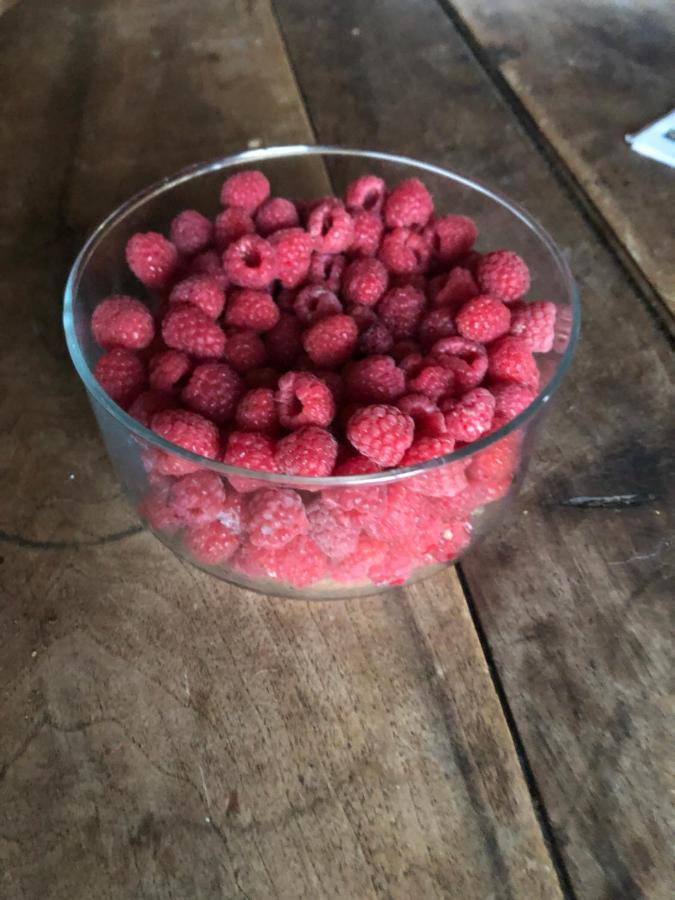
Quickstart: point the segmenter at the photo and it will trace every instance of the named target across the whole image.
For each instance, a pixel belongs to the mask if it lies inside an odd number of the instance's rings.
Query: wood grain
[[[67,266],[86,230],[132,191],[192,160],[223,154],[257,138],[264,143],[310,140],[312,136],[267,3],[203,1],[198,10],[183,0],[24,2],[3,16],[0,39],[4,110],[0,167],[7,194],[0,210],[0,300],[4,314],[0,383],[1,458],[0,573],[0,899],[19,898],[294,898],[556,898],[560,889],[468,609],[454,573],[378,599],[316,605],[262,598],[222,584],[184,565],[138,526],[117,487],[61,339],[59,297]]]
[[[672,740],[671,698],[672,648],[666,636],[671,633],[674,559],[669,510],[673,509],[673,365],[666,341],[606,247],[597,241],[579,209],[570,201],[439,5],[422,2],[329,3],[276,0],[276,8],[318,139],[399,151],[452,167],[499,187],[541,220],[562,246],[581,285],[585,318],[577,360],[545,422],[519,513],[467,559],[463,567],[483,629],[571,881],[578,896],[667,898],[672,884],[669,831],[672,803],[668,742]],[[615,495],[632,495],[632,506],[611,500]],[[339,59],[330,49],[341,45]]]

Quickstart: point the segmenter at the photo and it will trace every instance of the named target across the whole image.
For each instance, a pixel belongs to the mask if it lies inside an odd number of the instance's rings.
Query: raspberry
[[[425,357],[420,352],[412,351],[412,352],[403,357],[399,362],[399,366],[406,374],[412,377],[418,372],[425,360]]]
[[[274,232],[269,239],[276,253],[276,274],[284,288],[294,288],[303,283],[308,276],[313,246],[313,238],[300,228],[287,228]]]
[[[260,336],[251,330],[229,331],[223,354],[224,359],[241,374],[245,374],[251,370],[265,365],[267,361],[267,352],[266,347]]]
[[[151,429],[162,438],[192,453],[214,460],[219,453],[219,437],[217,428],[211,421],[196,413],[178,409],[168,409],[155,414],[151,421]],[[156,467],[161,474],[178,475],[187,474],[199,468],[197,464],[163,452],[158,461]]]
[[[393,228],[400,227],[424,227],[433,213],[433,201],[426,187],[418,179],[412,178],[400,183],[393,189],[386,199],[384,207],[384,214],[386,225]]]
[[[423,236],[404,227],[398,227],[386,234],[382,240],[378,255],[383,264],[395,275],[409,275],[423,273],[427,266],[430,254],[430,249]]]
[[[335,405],[331,391],[321,379],[307,372],[288,372],[279,379],[279,387],[276,397],[279,421],[285,428],[294,429],[307,425],[328,426],[335,415]]]
[[[377,356],[387,354],[392,349],[394,342],[391,332],[381,321],[375,321],[361,332],[358,339],[358,348],[359,352],[366,356]],[[351,313],[353,317],[353,309]]]
[[[506,334],[509,330],[511,323],[511,314],[509,308],[499,300],[484,294],[473,298],[464,304],[456,315],[455,322],[458,333],[462,336],[485,344],[489,343]]]
[[[213,225],[208,219],[196,210],[188,209],[178,214],[171,222],[170,231],[171,242],[175,245],[179,253],[186,255],[193,255],[206,249],[210,244],[213,238]]]
[[[252,218],[245,210],[235,207],[230,207],[217,215],[214,224],[214,242],[221,254],[234,242],[245,236],[255,233],[255,225]]]
[[[325,318],[315,323],[303,333],[302,338],[303,347],[313,362],[317,365],[328,368],[336,368],[348,360],[354,352],[358,336],[358,331],[355,321],[348,315],[334,315]]]
[[[456,559],[465,548],[469,545],[471,538],[471,527],[469,523],[464,521],[452,521],[445,526],[442,532],[440,540],[429,552],[433,560],[440,562],[448,562]]]
[[[325,476],[330,475],[335,464],[337,453],[337,443],[332,435],[325,429],[313,425],[309,425],[292,432],[278,442],[275,453],[275,461],[279,470],[287,475],[308,476]]]
[[[392,348],[390,355],[400,364],[404,359],[412,354],[419,354],[420,348],[416,342],[411,340],[402,340],[396,342]],[[420,354],[420,359],[422,358]]]
[[[490,391],[479,387],[468,391],[460,400],[448,400],[441,404],[441,410],[444,414],[448,435],[456,440],[468,443],[477,440],[491,428],[495,409],[495,400]]]
[[[197,307],[187,303],[176,303],[171,305],[162,322],[162,336],[167,346],[187,353],[201,359],[210,358],[217,358],[223,355],[225,344],[225,336],[221,328]]]
[[[472,219],[459,215],[449,215],[436,220],[433,224],[433,234],[431,238],[433,253],[442,263],[449,264],[466,255],[471,249],[477,237],[477,228]]]
[[[430,347],[443,338],[455,335],[456,331],[453,314],[449,308],[441,307],[432,310],[424,316],[419,328],[418,337],[424,347]]]
[[[539,381],[539,372],[527,339],[517,337],[507,336],[492,344],[488,350],[488,371],[491,378],[498,381],[515,382],[537,388]]]
[[[384,405],[370,405],[355,412],[350,418],[347,425],[347,435],[350,442],[359,452],[382,467],[388,467],[397,465],[412,442],[414,430],[414,421],[394,406]]]
[[[225,452],[222,461],[228,465],[260,472],[278,472],[274,459],[274,444],[270,437],[259,433],[234,431],[229,435]],[[243,476],[229,475],[229,481],[233,488],[240,493],[247,493],[258,489],[262,483],[258,480]]]
[[[171,391],[190,370],[191,364],[189,357],[181,351],[175,350],[166,350],[152,356],[149,361],[149,381],[151,388],[161,391]]]
[[[275,250],[270,242],[256,235],[248,234],[232,242],[225,251],[223,258],[223,267],[226,275],[233,284],[242,287],[256,289],[266,288],[276,277],[276,265]]]
[[[367,522],[364,529],[374,537],[394,546],[407,546],[408,551],[425,552],[436,543],[441,533],[442,523],[435,511],[434,505],[421,493],[410,489],[415,478],[410,478],[404,483],[395,483],[389,486],[387,497],[387,505],[383,514]]]
[[[491,385],[490,389],[495,399],[495,417],[500,417],[508,421],[513,419],[529,406],[536,396],[536,390],[523,384],[505,382]]]
[[[127,408],[145,386],[146,380],[146,373],[142,362],[132,351],[122,348],[114,348],[99,358],[94,370],[94,377],[113,401],[123,408]]]
[[[344,201],[347,210],[351,213],[366,212],[377,215],[381,212],[384,202],[386,191],[386,186],[384,180],[372,174],[359,177],[350,183],[345,190]]]
[[[524,261],[516,254],[510,251],[502,250],[485,254],[477,265],[477,280],[483,292],[490,294],[508,303],[518,299],[528,292],[530,284],[530,278],[529,271]]]
[[[390,356],[372,356],[366,359],[349,364],[344,372],[345,384],[350,399],[363,403],[394,403],[405,391],[405,373],[397,367],[395,362]]]
[[[470,481],[475,482],[495,484],[510,480],[518,464],[519,459],[520,437],[519,432],[514,432],[474,455],[466,471]]]
[[[344,385],[342,377],[338,372],[323,369],[313,366],[305,370],[310,372],[322,381],[327,386],[330,391],[334,401],[336,409],[342,400],[344,395]]]
[[[478,386],[485,376],[488,366],[488,361],[486,349],[482,344],[459,336],[442,338],[431,347],[431,357],[445,367],[453,371],[456,388],[461,392],[466,391]]]
[[[342,312],[342,306],[336,295],[321,284],[310,284],[301,289],[296,296],[293,303],[293,309],[297,317],[303,325],[310,325],[322,319]]]
[[[138,508],[138,514],[148,525],[154,531],[163,531],[169,534],[176,532],[183,524],[180,519],[167,503],[168,493],[168,487],[164,485],[151,489],[142,499]]]
[[[224,363],[209,362],[197,366],[192,373],[188,382],[181,394],[181,399],[191,409],[210,419],[220,426],[233,418],[239,400],[243,391],[243,385],[240,377],[230,366]]]
[[[341,283],[342,275],[346,266],[346,260],[344,256],[340,254],[334,255],[330,253],[320,253],[314,252],[311,258],[309,271],[307,278],[308,282],[321,284],[326,288],[334,292],[338,291]]]
[[[361,527],[357,518],[346,511],[335,506],[329,507],[320,498],[307,506],[307,517],[309,525],[309,534],[324,554],[333,560],[339,560],[351,554],[356,550]]]
[[[354,235],[354,229],[351,217],[340,202],[334,198],[327,198],[316,204],[310,212],[307,221],[307,230],[314,240],[315,249],[321,253],[329,253],[336,254],[344,252],[351,245]]]
[[[372,258],[354,260],[346,267],[342,279],[342,287],[343,297],[349,302],[373,307],[380,299],[386,290],[388,281],[387,271],[381,262]]]
[[[207,565],[216,566],[221,565],[231,558],[239,546],[239,536],[229,528],[218,521],[212,521],[205,524],[196,525],[188,528],[184,536],[184,545],[187,552],[197,561]]]
[[[456,266],[446,275],[439,275],[430,291],[430,297],[433,307],[450,307],[454,309],[479,294],[479,289],[471,272],[467,269]]]
[[[402,586],[409,578],[418,561],[416,557],[405,544],[401,543],[387,548],[381,558],[372,564],[368,571],[368,576],[375,585]]]
[[[129,267],[139,280],[149,289],[155,290],[164,288],[170,280],[176,270],[179,260],[177,248],[161,234],[155,232],[135,233],[129,240],[126,246],[126,259]]]
[[[374,484],[370,484],[363,487],[337,487],[324,490],[323,495],[323,503],[329,507],[337,507],[342,510],[353,513],[362,523],[382,513],[386,503],[387,487]],[[336,464],[332,474],[336,477],[369,474],[380,471],[380,467],[365,457],[359,455],[347,459],[343,462]]]
[[[326,574],[328,562],[325,556],[315,542],[309,536],[301,535],[294,539],[282,549],[274,552],[274,566],[277,578],[295,588],[302,588],[307,587],[321,580]]]
[[[153,390],[146,391],[138,395],[129,407],[128,414],[149,429],[151,419],[156,412],[169,408],[173,405],[173,398],[168,394],[161,391]]]
[[[114,295],[99,303],[93,313],[91,320],[91,328],[94,339],[103,349],[124,348],[131,350],[139,350],[149,346],[154,336],[154,323],[149,310],[138,300],[132,297],[121,295]]]
[[[267,237],[278,230],[296,228],[299,224],[299,218],[297,210],[293,202],[284,198],[273,198],[264,202],[258,209],[255,215],[255,223],[258,233],[263,237]]]
[[[214,320],[220,316],[223,310],[225,302],[225,297],[223,289],[217,278],[210,275],[193,275],[179,282],[172,288],[169,298],[171,304],[179,302],[191,304],[201,310],[205,315]]]
[[[192,258],[190,262],[188,268],[189,275],[217,275],[222,274],[221,255],[212,250],[208,250]]]
[[[223,206],[239,207],[252,215],[270,196],[270,185],[268,180],[262,172],[255,170],[240,171],[226,179],[222,186],[220,194],[220,201]]]
[[[373,308],[359,304],[353,304],[348,309],[348,313],[354,320],[360,334],[374,324],[378,322],[378,318],[377,314]]]
[[[423,359],[418,366],[409,371],[407,382],[407,390],[412,393],[424,395],[434,402],[451,391],[455,381],[454,372],[440,364],[435,364],[427,359]]]
[[[226,490],[221,479],[216,473],[206,470],[200,470],[190,473],[176,480],[171,487],[167,503],[184,525],[198,525],[213,521],[217,518],[226,501]]]
[[[302,347],[301,340],[301,324],[293,314],[282,313],[279,321],[275,327],[265,334],[265,344],[270,363],[280,369],[286,369],[292,366]]]
[[[225,315],[225,324],[259,332],[268,331],[276,325],[280,317],[280,312],[271,295],[267,292],[242,289],[234,293],[229,299]]]
[[[449,497],[462,491],[467,485],[464,460],[442,465],[419,474],[410,479],[406,484],[411,490],[432,497]],[[401,463],[402,466],[412,466],[447,455],[454,450],[455,441],[451,435],[421,437],[416,440],[406,453]]]
[[[393,288],[386,293],[379,303],[377,309],[378,314],[384,324],[389,330],[395,340],[415,337],[426,303],[423,293],[411,286]]]
[[[250,390],[243,396],[238,405],[235,417],[237,428],[242,431],[258,432],[273,435],[278,431],[279,425],[274,390],[266,387],[261,387]]]
[[[539,301],[530,303],[515,303],[511,308],[512,315],[511,320],[510,334],[526,340],[533,352],[548,353],[553,347],[555,332],[556,307],[554,303],[546,301]]]
[[[254,546],[272,549],[278,549],[288,544],[296,537],[307,532],[308,524],[302,500],[298,493],[288,489],[266,488],[258,491],[250,498],[246,511],[246,523],[250,541]]]
[[[349,256],[358,258],[375,257],[379,248],[384,228],[381,218],[371,212],[361,211],[352,214],[354,234],[352,242],[348,249]]]
[[[359,537],[355,551],[347,557],[341,560],[333,566],[332,576],[335,580],[345,584],[352,584],[360,582],[367,578],[369,570],[375,567],[385,556],[387,552],[387,545],[368,534],[362,533]]]
[[[415,424],[415,435],[440,436],[446,432],[445,418],[436,405],[430,398],[421,393],[409,393],[400,398],[396,404],[400,410],[411,417]]]

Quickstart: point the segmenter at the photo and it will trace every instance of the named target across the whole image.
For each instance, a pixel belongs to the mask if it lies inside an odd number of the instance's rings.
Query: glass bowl
[[[115,210],[91,235],[75,261],[65,288],[64,325],[69,351],[85,387],[111,461],[121,485],[149,529],[177,555],[217,577],[264,593],[305,598],[326,598],[370,594],[425,577],[456,561],[506,514],[522,482],[541,418],[570,364],[578,336],[580,316],[578,293],[565,259],[548,234],[519,207],[484,186],[438,166],[387,153],[305,145],[254,150],[193,166],[144,190]],[[540,391],[528,407],[504,426],[446,456],[413,466],[358,476],[302,478],[233,467],[195,455],[168,442],[139,423],[108,397],[92,374],[101,351],[91,337],[90,320],[98,301],[111,294],[131,293],[153,308],[160,299],[144,290],[124,264],[125,243],[134,232],[150,230],[168,232],[169,222],[184,207],[216,215],[221,181],[237,170],[254,167],[263,171],[270,180],[273,194],[307,200],[332,192],[340,196],[349,180],[372,171],[391,185],[412,175],[424,179],[439,212],[472,216],[479,227],[478,250],[513,249],[527,261],[533,279],[528,297],[552,301],[557,305],[556,334],[552,351],[537,356],[540,373]],[[201,509],[193,521],[179,518],[169,501],[180,478],[195,472],[209,472],[223,502],[213,521]],[[288,536],[310,527],[312,539]]]

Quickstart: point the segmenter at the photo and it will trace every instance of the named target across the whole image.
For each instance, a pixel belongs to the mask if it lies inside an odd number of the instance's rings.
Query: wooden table
[[[670,342],[674,287],[673,173],[630,152],[622,137],[672,107],[674,16],[667,2],[604,3],[471,0],[341,0],[1,0],[0,5],[0,288],[2,307],[0,470],[0,899],[154,898],[534,898],[578,897],[623,900],[672,897],[672,609],[674,558],[668,515],[673,493],[673,372]],[[118,488],[62,340],[59,300],[68,267],[86,232],[128,194],[190,162],[250,146],[313,141],[396,150],[456,168],[502,189],[538,217],[564,247],[581,287],[586,321],[576,363],[551,413],[517,514],[455,571],[379,598],[316,605],[265,598],[224,586],[183,565],[139,526]]]

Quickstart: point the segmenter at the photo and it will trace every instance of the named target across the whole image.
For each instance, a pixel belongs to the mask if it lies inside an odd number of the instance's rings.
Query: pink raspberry
[[[394,406],[380,404],[368,406],[360,409],[351,416],[347,425],[347,436],[351,444],[363,455],[383,467],[394,467],[400,462],[413,439],[414,421]]]
[[[286,429],[296,429],[306,425],[314,425],[326,427],[331,423],[335,413],[335,404],[329,387],[319,378],[307,372],[288,372],[280,378],[276,399],[279,421]]]
[[[508,422],[525,410],[536,397],[536,390],[523,384],[505,382],[491,385],[490,389],[495,399],[495,417],[501,417]]]
[[[465,473],[465,462],[461,461],[443,464],[415,476],[405,483],[410,490],[432,497],[450,497],[462,491],[467,485]],[[413,466],[453,453],[455,442],[452,436],[448,435],[434,437],[430,436],[417,439],[406,453],[401,463],[402,466]]]
[[[246,524],[250,542],[255,546],[274,550],[285,546],[296,537],[307,532],[308,524],[302,500],[298,493],[290,489],[264,488],[252,495],[248,502],[246,512]]]
[[[186,551],[198,562],[212,566],[222,565],[230,559],[239,546],[239,536],[229,528],[218,521],[212,521],[205,524],[195,525],[188,528],[183,538]]]
[[[340,286],[343,273],[346,266],[346,260],[344,256],[340,254],[323,253],[314,252],[311,258],[307,279],[309,283],[317,283],[321,284],[330,291],[337,292]]]
[[[426,301],[422,292],[411,286],[391,288],[378,303],[377,312],[382,322],[389,330],[395,340],[410,338],[415,336],[425,308]]]
[[[366,356],[381,356],[389,353],[393,346],[394,340],[390,330],[381,322],[377,320],[359,333],[358,344],[358,348],[359,352]],[[351,313],[353,317],[353,309]]]
[[[165,350],[152,356],[149,361],[149,381],[151,388],[160,391],[171,391],[191,369],[191,363],[189,357],[184,352],[177,350]]]
[[[174,402],[172,397],[163,391],[151,390],[139,394],[131,404],[128,410],[129,415],[145,427],[149,429],[151,420],[155,413],[173,406]]]
[[[472,482],[500,484],[511,479],[518,465],[520,452],[520,433],[516,431],[477,453],[472,458],[467,470],[468,479]]]
[[[359,522],[363,523],[382,513],[386,505],[387,487],[375,484],[369,484],[361,487],[337,487],[324,490],[323,495],[323,503],[329,507],[336,507],[344,511],[349,512],[358,517]],[[372,461],[362,456],[358,455],[336,464],[332,474],[336,477],[341,477],[370,474],[380,471],[380,467]]]
[[[293,431],[277,443],[275,454],[275,461],[279,471],[289,475],[306,476],[325,476],[330,475],[335,464],[337,453],[337,443],[334,437],[325,429],[312,425],[308,425]]]
[[[188,265],[188,273],[190,276],[195,275],[222,275],[222,255],[212,250],[206,250],[193,258]]]
[[[267,200],[270,194],[270,185],[268,180],[262,172],[255,170],[248,170],[235,173],[226,179],[221,188],[220,201],[223,206],[239,207],[252,214]]]
[[[255,215],[255,223],[258,233],[263,237],[267,237],[278,230],[296,228],[299,224],[299,218],[297,210],[293,202],[284,198],[272,198],[263,203],[258,209]]]
[[[456,334],[456,330],[453,313],[448,307],[441,307],[432,310],[425,315],[420,324],[418,332],[418,338],[424,347],[430,347],[443,338],[452,336]]]
[[[383,514],[367,522],[364,528],[370,535],[394,547],[405,546],[412,553],[426,552],[437,543],[442,529],[442,523],[435,509],[435,501],[431,502],[425,495],[411,489],[414,477],[403,482],[391,484],[388,489],[387,506]]]
[[[142,361],[131,351],[124,348],[114,348],[99,358],[94,370],[94,377],[113,401],[123,408],[127,408],[146,385],[146,374]]]
[[[384,215],[387,226],[391,228],[404,227],[424,227],[433,213],[433,201],[428,191],[421,181],[415,178],[411,178],[403,181],[394,188],[386,199],[384,207]]]
[[[460,400],[447,400],[441,404],[441,410],[444,414],[448,435],[456,440],[467,443],[475,441],[489,431],[493,420],[495,408],[495,400],[490,391],[484,388],[479,387],[466,392]]]
[[[354,229],[351,217],[340,201],[333,198],[327,198],[316,204],[310,212],[307,221],[307,230],[314,240],[315,249],[321,253],[329,253],[336,254],[341,253],[348,249],[352,242],[354,235]]]
[[[361,527],[357,518],[348,512],[335,506],[328,506],[320,499],[316,499],[307,508],[307,517],[309,525],[309,535],[315,542],[325,555],[334,560],[338,560],[350,555],[356,550]]]
[[[388,551],[386,544],[367,534],[363,533],[359,536],[356,549],[353,553],[333,565],[331,575],[334,580],[344,584],[357,584],[364,581],[368,576],[369,570],[377,566],[385,557]]]
[[[375,175],[369,174],[360,177],[351,182],[345,189],[344,202],[347,209],[351,214],[362,212],[377,215],[381,212],[385,200],[386,188],[384,180]]]
[[[528,292],[530,284],[530,275],[526,264],[518,255],[510,251],[502,250],[485,254],[477,265],[477,279],[483,292],[499,298],[506,303],[514,302]]]
[[[409,371],[406,385],[409,392],[424,395],[434,402],[450,392],[453,388],[455,379],[453,371],[440,364],[435,364],[433,360],[425,358],[418,365]]]
[[[266,387],[250,389],[241,399],[237,408],[235,419],[236,425],[239,430],[274,435],[279,429],[279,425],[274,390]]]
[[[435,256],[444,264],[450,264],[464,256],[470,251],[477,237],[477,228],[472,219],[459,215],[449,215],[436,220],[433,224],[432,247]]]
[[[442,436],[446,431],[445,418],[434,401],[422,393],[409,393],[400,398],[396,404],[401,411],[411,417],[415,424],[415,436]]]
[[[287,228],[274,232],[270,237],[270,242],[275,250],[276,258],[276,274],[284,288],[295,288],[304,282],[308,275],[313,248],[313,239],[302,228]]]
[[[485,347],[479,343],[460,336],[449,336],[438,341],[432,346],[430,357],[440,364],[453,371],[456,388],[459,392],[464,392],[478,386],[485,376],[488,366],[488,359]]]
[[[360,334],[372,325],[378,322],[378,318],[377,314],[373,308],[359,304],[354,304],[349,306],[347,312],[354,320]]]
[[[176,303],[171,305],[162,322],[162,336],[167,346],[174,349],[183,351],[200,359],[217,358],[222,356],[225,345],[225,336],[221,328],[197,307],[187,303]]]
[[[297,294],[293,303],[293,309],[299,321],[305,326],[310,325],[331,315],[340,314],[342,310],[342,306],[336,295],[321,284],[309,284],[301,289]]]
[[[373,213],[365,211],[352,213],[354,233],[353,239],[348,249],[350,257],[365,258],[376,256],[379,248],[384,228],[381,218]]]
[[[181,399],[188,407],[220,425],[232,419],[243,391],[243,384],[238,374],[227,363],[208,362],[197,366],[192,373],[188,382],[181,394]]]
[[[395,362],[390,356],[372,356],[363,360],[350,363],[344,372],[345,384],[350,399],[362,403],[394,403],[405,391],[405,373],[397,367]]]
[[[270,242],[256,235],[248,234],[232,242],[225,251],[223,258],[223,267],[226,275],[233,284],[244,288],[259,289],[267,288],[277,275],[275,249]]]
[[[374,258],[353,260],[345,269],[342,280],[342,289],[343,297],[349,302],[373,307],[380,299],[386,290],[388,281],[387,271],[383,264]]]
[[[311,359],[316,365],[328,368],[335,368],[341,365],[349,359],[353,353],[357,343],[358,331],[356,324],[350,316],[344,315],[334,315],[325,318],[315,323],[303,333],[302,338],[303,347]]]
[[[287,583],[292,587],[299,588],[307,587],[321,580],[327,572],[328,562],[325,556],[315,542],[309,537],[301,534],[280,550],[274,551],[274,567],[277,579]]]
[[[171,222],[170,231],[171,242],[175,245],[179,253],[189,256],[204,251],[210,244],[213,238],[213,225],[208,219],[196,210],[188,209],[179,213]]]
[[[129,240],[126,246],[126,259],[129,267],[139,280],[149,289],[156,290],[164,288],[170,280],[176,270],[179,260],[178,252],[175,246],[162,235],[155,232],[135,233]]]
[[[258,291],[243,289],[235,292],[228,301],[225,317],[225,324],[258,332],[268,331],[276,325],[280,317],[280,312],[270,293],[263,291]]]
[[[471,539],[471,526],[468,522],[454,520],[446,525],[438,542],[429,552],[433,560],[440,562],[448,562],[457,559],[460,554],[468,547]]]
[[[511,324],[511,313],[508,307],[499,300],[489,295],[484,294],[475,297],[464,304],[456,314],[455,323],[458,333],[464,337],[486,344],[491,342],[504,335],[508,332]]]
[[[410,275],[424,272],[428,264],[430,253],[429,247],[423,236],[405,227],[398,227],[384,235],[378,254],[378,257],[391,273],[398,275]]]
[[[165,485],[152,488],[142,499],[138,508],[138,514],[153,531],[161,531],[171,534],[176,532],[182,525],[181,520],[169,506],[167,502],[169,488]]]
[[[295,315],[282,313],[279,321],[275,327],[265,334],[265,344],[270,364],[283,370],[291,367],[302,348],[301,339],[301,325]]]
[[[224,291],[217,277],[210,275],[193,275],[176,284],[172,289],[169,298],[170,303],[187,303],[196,307],[212,320],[217,319],[222,313],[225,302]]]
[[[223,357],[238,373],[245,374],[253,369],[265,366],[267,362],[267,352],[265,344],[259,335],[249,329],[240,331],[229,331],[223,353]]]
[[[546,353],[552,350],[555,336],[556,305],[548,301],[538,301],[529,303],[514,303],[511,309],[512,314],[511,321],[510,334],[526,340],[533,352]]]
[[[132,297],[121,295],[114,295],[98,304],[92,315],[91,326],[93,337],[103,349],[124,348],[131,350],[139,350],[149,346],[154,336],[154,322],[148,309],[138,300]]]
[[[259,472],[278,472],[274,458],[274,444],[271,438],[267,435],[251,432],[242,432],[234,431],[229,436],[222,462],[228,465]],[[229,481],[233,488],[240,493],[248,493],[258,489],[261,485],[261,481],[244,476],[229,475]]]
[[[391,547],[387,547],[382,557],[372,564],[368,570],[368,577],[376,585],[387,585],[393,587],[404,585],[419,562],[418,555],[411,551],[412,550],[403,542]]]
[[[227,494],[221,478],[214,472],[206,470],[199,470],[185,475],[174,482],[169,493],[168,504],[184,525],[201,525],[215,520],[226,502]]]
[[[488,372],[491,378],[497,381],[515,382],[526,385],[536,389],[539,383],[539,372],[528,341],[521,337],[506,336],[491,345],[488,351]]]
[[[479,294],[479,289],[472,274],[469,270],[456,265],[447,275],[440,275],[437,279],[433,279],[434,283],[429,294],[432,305],[436,307],[449,307],[454,309]]]
[[[168,409],[157,413],[151,419],[151,429],[162,438],[192,453],[214,460],[219,453],[219,431],[213,423],[199,414],[180,409]],[[161,474],[174,475],[182,475],[199,469],[198,464],[167,453],[162,453],[157,462],[156,467]]]
[[[214,242],[221,254],[234,242],[245,236],[255,234],[255,225],[252,218],[245,210],[235,207],[230,207],[217,215],[214,224]]]

